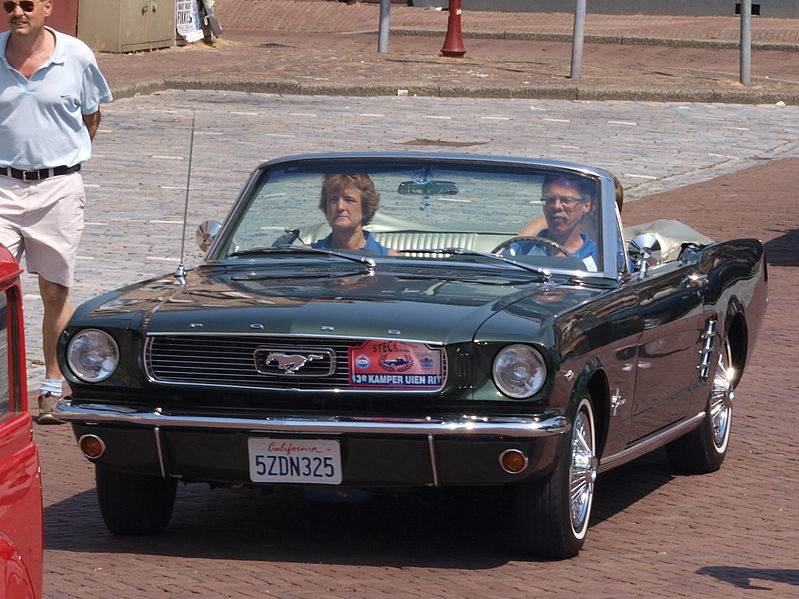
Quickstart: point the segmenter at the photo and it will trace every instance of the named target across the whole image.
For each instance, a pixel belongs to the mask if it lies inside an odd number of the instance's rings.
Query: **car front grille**
[[[145,360],[148,376],[154,381],[165,384],[215,386],[234,388],[313,391],[345,389],[349,387],[349,350],[362,344],[364,340],[282,336],[276,337],[253,335],[170,335],[149,335],[145,347]]]

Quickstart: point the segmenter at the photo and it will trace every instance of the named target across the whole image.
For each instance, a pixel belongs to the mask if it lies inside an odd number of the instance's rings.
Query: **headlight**
[[[95,383],[105,380],[114,372],[119,363],[119,351],[117,343],[109,334],[97,329],[83,329],[71,339],[67,348],[67,362],[72,372],[80,379],[86,382]]]
[[[493,375],[495,383],[502,393],[512,398],[519,399],[530,397],[541,389],[546,379],[546,367],[542,356],[538,351],[526,345],[515,344],[507,347],[500,351],[494,361],[493,368]]]

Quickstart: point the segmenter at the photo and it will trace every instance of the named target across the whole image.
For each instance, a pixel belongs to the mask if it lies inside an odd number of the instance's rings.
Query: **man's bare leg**
[[[69,288],[47,280],[39,276],[39,288],[44,307],[44,314],[42,328],[43,349],[45,366],[45,379],[42,384],[39,401],[40,416],[39,423],[61,423],[49,414],[56,400],[62,396],[62,374],[57,359],[57,343],[59,336],[67,324],[72,313],[72,309],[69,295]]]

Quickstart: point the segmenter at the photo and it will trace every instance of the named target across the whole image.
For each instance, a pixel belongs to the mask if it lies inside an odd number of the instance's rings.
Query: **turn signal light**
[[[523,451],[515,449],[510,449],[502,452],[499,457],[500,464],[503,470],[511,474],[516,474],[522,472],[527,466],[529,462],[527,455]]]
[[[97,436],[92,434],[84,435],[79,439],[78,443],[81,450],[86,457],[90,459],[96,459],[103,455],[106,449],[106,446],[103,440]]]

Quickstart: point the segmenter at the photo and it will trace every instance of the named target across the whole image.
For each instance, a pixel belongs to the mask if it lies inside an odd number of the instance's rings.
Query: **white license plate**
[[[319,440],[271,438],[248,438],[250,479],[254,482],[280,483],[331,484],[340,484],[342,480],[342,472],[339,442],[335,440]]]

